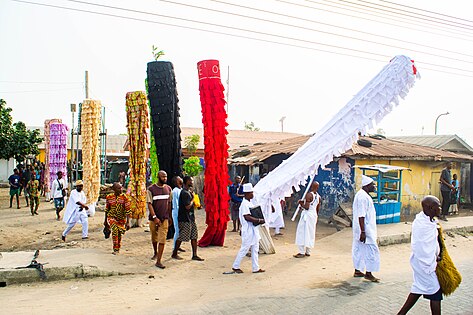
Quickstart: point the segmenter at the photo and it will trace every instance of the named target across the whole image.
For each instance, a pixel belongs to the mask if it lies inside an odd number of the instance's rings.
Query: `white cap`
[[[370,177],[363,175],[362,176],[362,187],[366,186],[372,183],[373,181],[374,180]]]
[[[243,185],[243,191],[244,193],[248,193],[253,192],[253,185],[251,183],[247,183]]]

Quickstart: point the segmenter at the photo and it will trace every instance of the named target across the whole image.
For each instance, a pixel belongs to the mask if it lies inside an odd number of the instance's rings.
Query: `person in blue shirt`
[[[19,201],[20,185],[21,187],[19,171],[16,167],[14,170],[14,174],[11,175],[8,180],[9,180],[10,190],[10,208],[12,208],[12,205],[13,197],[16,196],[17,208],[20,209]]]
[[[242,180],[240,176],[236,176],[234,180],[234,182],[229,188],[229,192],[231,200],[230,202],[231,208],[231,218],[233,222],[233,230],[230,232],[238,232],[240,228],[241,224],[239,218],[239,208],[241,203],[243,199],[243,188],[241,184]]]

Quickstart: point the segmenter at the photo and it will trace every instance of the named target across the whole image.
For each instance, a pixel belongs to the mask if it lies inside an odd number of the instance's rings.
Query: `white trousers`
[[[378,272],[380,269],[380,256],[379,249],[377,244],[367,244],[363,243],[358,240],[353,240],[352,255],[354,267],[355,269],[363,272],[366,268],[366,272]]]
[[[258,271],[260,268],[258,262],[259,243],[258,243],[254,245],[248,244],[250,245],[244,244],[242,242],[242,245],[233,264],[233,269],[239,269],[242,260],[246,255],[251,246],[252,271],[254,272]]]
[[[82,226],[82,238],[88,237],[88,219],[87,215],[78,215],[76,220],[73,222],[69,224],[67,224],[67,226],[62,235],[64,236],[68,236],[67,235],[77,223],[80,223]],[[84,212],[86,211],[84,210],[83,210]]]
[[[311,253],[311,248],[303,246],[298,246],[299,250],[299,253],[302,254],[306,254],[310,255]]]

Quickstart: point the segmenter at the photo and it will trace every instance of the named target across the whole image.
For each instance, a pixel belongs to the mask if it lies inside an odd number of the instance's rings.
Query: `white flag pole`
[[[301,199],[302,200],[304,200],[313,182],[315,176],[311,176],[307,185],[304,193]],[[297,216],[299,212],[301,206],[298,203],[298,206],[291,220],[291,221],[295,221],[295,219]]]

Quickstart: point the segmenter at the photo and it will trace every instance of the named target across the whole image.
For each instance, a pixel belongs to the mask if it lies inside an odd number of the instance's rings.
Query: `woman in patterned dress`
[[[105,227],[111,230],[112,237],[113,243],[113,254],[118,254],[121,246],[121,240],[122,236],[130,227],[130,217],[131,213],[130,202],[127,196],[122,191],[122,187],[120,183],[114,183],[112,187],[114,193],[107,195],[106,200],[105,218],[104,223]]]

